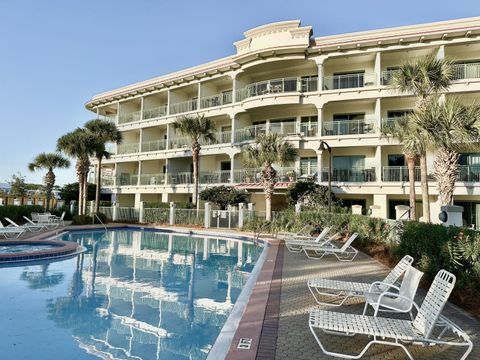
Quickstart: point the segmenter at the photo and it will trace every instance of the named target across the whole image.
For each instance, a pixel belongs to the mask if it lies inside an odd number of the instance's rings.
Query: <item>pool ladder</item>
[[[106,226],[101,220],[96,213],[93,213],[93,225],[95,221],[95,218],[99,219],[98,220],[103,226],[105,230],[106,233],[108,230]]]

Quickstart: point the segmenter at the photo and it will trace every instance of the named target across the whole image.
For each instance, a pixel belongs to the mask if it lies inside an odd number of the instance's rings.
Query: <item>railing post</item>
[[[114,202],[112,212],[112,221],[115,222],[118,220],[118,216],[119,204],[116,202]]]
[[[245,204],[243,203],[239,203],[238,206],[239,210],[238,221],[238,227],[241,228],[243,227],[244,222],[244,218]]]
[[[247,208],[248,206],[248,217],[251,218],[253,217],[254,213],[254,204],[252,203],[248,203]]]
[[[205,206],[204,220],[204,224],[205,228],[210,228],[211,224],[210,225],[211,219],[211,207],[210,203],[206,202],[205,202],[204,206]]]
[[[169,223],[170,225],[174,225],[175,223],[175,208],[176,206],[174,202],[170,202],[170,210]]]
[[[144,206],[145,202],[144,201],[140,201],[139,206],[139,223],[143,223],[145,222],[144,219]]]

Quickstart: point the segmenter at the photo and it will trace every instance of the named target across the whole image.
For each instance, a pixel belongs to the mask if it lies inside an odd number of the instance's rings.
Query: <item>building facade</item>
[[[103,190],[123,206],[138,206],[140,202],[184,202],[192,199],[192,161],[189,140],[176,133],[173,124],[176,118],[185,115],[203,114],[214,121],[216,128],[216,142],[202,144],[200,167],[200,188],[227,183],[248,190],[258,210],[264,208],[264,196],[259,182],[259,169],[243,169],[241,158],[241,146],[253,141],[261,133],[279,133],[298,148],[299,157],[290,168],[277,167],[278,177],[273,204],[274,209],[283,207],[285,188],[296,179],[310,178],[326,184],[328,176],[329,153],[319,150],[320,140],[327,142],[332,150],[333,190],[345,205],[362,205],[363,212],[373,206],[378,216],[395,218],[395,206],[408,203],[408,173],[399,141],[382,134],[382,127],[413,109],[415,102],[413,96],[396,92],[391,85],[392,76],[401,63],[429,54],[453,60],[455,79],[445,96],[459,96],[467,103],[475,101],[480,93],[480,17],[449,21],[313,38],[312,26],[302,26],[298,20],[269,24],[246,31],[243,39],[234,43],[236,51],[234,55],[191,68],[96,95],[85,106],[98,116],[116,122],[124,137],[123,143],[112,149],[114,155],[103,163]],[[455,202],[465,207],[465,224],[480,224],[480,153],[465,152],[460,159],[460,171],[455,192]],[[435,222],[440,207],[435,179],[430,179],[431,214]],[[419,168],[416,172],[418,203],[417,214],[421,214]],[[433,174],[433,154],[428,154],[428,169]]]

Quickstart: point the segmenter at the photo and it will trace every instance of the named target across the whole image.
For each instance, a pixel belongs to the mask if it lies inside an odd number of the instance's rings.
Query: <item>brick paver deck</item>
[[[337,262],[333,257],[319,261],[307,259],[303,254],[293,254],[285,250],[284,255],[281,293],[280,314],[276,354],[276,359],[292,360],[313,359],[325,359],[330,358],[323,354],[309,330],[308,325],[308,310],[316,304],[306,285],[307,279],[316,276],[320,276],[332,279],[366,282],[370,282],[383,279],[389,270],[381,264],[364,254],[359,254],[353,263]],[[445,308],[443,313],[469,334],[474,344],[474,348],[469,358],[474,359],[480,359],[480,322],[475,319],[454,305],[448,304]],[[320,334],[320,338],[328,350],[346,352],[357,355],[369,340],[366,336],[349,337]],[[426,347],[407,345],[409,350],[416,359],[433,359],[437,360],[446,359],[459,359],[465,348],[457,348],[444,346]],[[395,347],[379,345],[373,345],[368,351],[363,358],[368,359],[405,359],[406,355],[402,349]],[[360,299],[356,298],[348,301],[342,307],[330,307],[322,306],[321,308],[337,311],[361,314],[364,304]],[[420,303],[427,291],[420,289],[416,303]]]

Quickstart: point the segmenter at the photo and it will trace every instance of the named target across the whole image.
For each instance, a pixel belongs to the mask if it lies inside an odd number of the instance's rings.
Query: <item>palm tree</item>
[[[297,156],[298,152],[291,143],[285,141],[282,137],[277,134],[261,135],[255,139],[255,143],[251,146],[247,146],[242,149],[242,157],[245,168],[258,168],[262,167],[261,178],[261,182],[265,193],[266,207],[266,220],[271,221],[271,201],[276,181],[277,172],[273,167],[274,163],[283,166],[287,165],[293,162]]]
[[[452,62],[446,59],[439,59],[432,55],[424,57],[407,62],[401,65],[399,69],[394,74],[392,84],[399,92],[406,93],[411,93],[417,98],[416,103],[416,108],[421,109],[426,103],[431,96],[447,90],[453,78]],[[421,178],[423,217],[426,222],[430,222],[430,208],[426,154],[426,149],[419,154]]]
[[[89,158],[95,154],[96,144],[96,139],[86,129],[78,128],[77,129],[60,137],[57,141],[57,149],[64,152],[68,156],[73,157],[77,159],[76,165],[76,169],[79,185],[79,215],[84,215],[86,210],[87,193],[88,185],[88,179],[87,179],[90,166],[90,162]]]
[[[216,140],[214,135],[215,129],[214,123],[209,119],[204,117],[204,115],[198,115],[196,116],[184,116],[176,120],[174,124],[175,129],[179,131],[182,135],[190,137],[191,142],[191,146],[193,166],[194,190],[192,202],[196,205],[198,211],[199,177],[199,162],[201,146],[200,142],[202,139],[206,141],[215,142]]]
[[[53,170],[57,168],[68,168],[70,165],[70,161],[58,153],[41,153],[36,156],[33,162],[29,163],[28,167],[30,171],[35,171],[39,169],[46,169],[47,172],[44,178],[44,181],[46,193],[46,210],[49,210],[51,196],[53,188],[55,184],[55,175]]]
[[[415,183],[415,161],[425,149],[425,140],[418,135],[419,131],[414,122],[410,121],[408,117],[401,117],[392,124],[387,126],[382,127],[382,132],[387,135],[390,135],[396,138],[401,142],[402,150],[408,168],[409,188],[409,196],[410,218],[412,220],[417,220],[416,211],[416,205],[415,200],[416,196]]]
[[[95,212],[99,213],[102,170],[102,158],[110,159],[110,154],[106,149],[106,144],[112,142],[119,144],[123,139],[121,133],[113,122],[99,119],[95,119],[90,121],[85,124],[85,128],[90,132],[95,139],[96,146],[95,147],[95,156],[98,162],[97,169],[96,189],[95,206]]]
[[[439,191],[441,204],[444,205],[453,204],[453,194],[457,177],[459,173],[458,160],[460,156],[459,151],[471,148],[477,150],[480,146],[478,142],[480,138],[480,106],[475,104],[469,105],[463,105],[457,97],[447,97],[444,102],[440,102],[435,99],[431,99],[420,109],[416,111],[410,116],[412,121],[426,134],[429,145],[435,150],[434,171]]]

